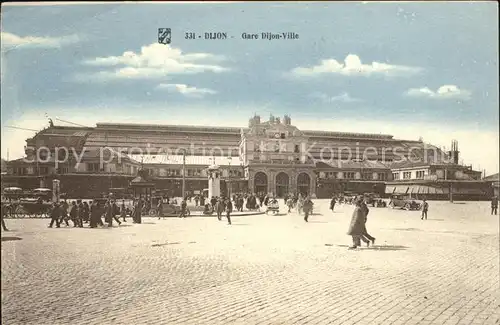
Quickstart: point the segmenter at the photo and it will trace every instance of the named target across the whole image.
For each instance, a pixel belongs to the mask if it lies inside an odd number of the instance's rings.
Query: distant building
[[[242,128],[98,123],[94,128],[58,126],[51,125],[26,141],[26,157],[8,163],[7,175],[2,175],[2,183],[25,188],[49,186],[53,178],[61,179],[61,191],[73,197],[98,196],[112,188],[126,188],[141,168],[147,170],[151,180],[158,191],[172,195],[181,195],[183,177],[188,193],[200,192],[209,186],[205,168],[214,163],[223,168],[223,192],[239,192],[272,193],[280,197],[290,193],[301,193],[318,197],[330,197],[333,193],[350,192],[375,192],[382,195],[402,192],[419,194],[420,188],[409,187],[415,185],[449,189],[449,182],[457,183],[453,188],[474,188],[471,193],[485,184],[471,168],[458,165],[458,149],[446,154],[437,147],[419,141],[399,140],[390,135],[301,130],[294,126],[289,116],[284,116],[283,120],[271,115],[268,121],[263,121],[256,115],[249,119],[248,127]],[[429,195],[432,191],[423,187],[422,191]],[[56,166],[57,159],[66,161]],[[409,166],[409,161],[422,163]],[[453,155],[452,163],[445,162]]]
[[[499,195],[499,190],[500,186],[499,173],[495,173],[497,174],[494,174],[484,178],[484,182],[485,181],[492,185],[491,186],[493,189],[493,195],[497,197],[498,199]]]

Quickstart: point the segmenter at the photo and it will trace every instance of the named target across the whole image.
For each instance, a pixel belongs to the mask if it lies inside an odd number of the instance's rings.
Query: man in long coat
[[[362,199],[357,199],[355,203],[355,209],[352,216],[350,225],[347,234],[348,235],[352,236],[353,245],[348,248],[354,249],[361,246],[361,240],[362,240],[369,245],[369,241],[363,236],[366,232],[365,223],[365,214],[362,207]]]

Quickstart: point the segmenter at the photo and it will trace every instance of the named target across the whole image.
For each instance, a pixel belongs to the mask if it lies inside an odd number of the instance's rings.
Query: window
[[[378,173],[378,179],[381,180],[386,180],[386,174],[384,173]]]
[[[394,180],[398,180],[400,179],[400,175],[397,171],[396,173],[392,173],[393,179]]]
[[[278,141],[274,143],[274,152],[280,152],[280,144]]]
[[[371,173],[364,173],[363,172],[362,177],[365,180],[369,180],[373,179],[373,174]]]
[[[296,144],[294,147],[294,153],[300,153],[300,149],[299,145]]]
[[[181,173],[180,169],[167,169],[166,172],[167,176],[180,176],[181,174]]]
[[[336,173],[334,172],[327,172],[326,174],[326,178],[331,179],[335,179],[336,177]]]
[[[100,168],[99,163],[88,163],[87,166],[87,171],[90,172],[99,172],[100,170]]]
[[[353,172],[345,172],[344,174],[344,178],[347,179],[354,179],[355,177],[355,173]]]
[[[411,172],[403,172],[403,179],[411,179]]]
[[[69,172],[69,168],[67,167],[62,167],[59,169],[59,173],[62,174],[68,174]]]
[[[285,139],[286,136],[285,133],[281,133],[280,137],[282,138],[280,139]]]
[[[257,152],[261,152],[261,147],[260,143],[255,143],[255,146],[254,151]]]
[[[416,171],[416,178],[419,179],[423,179],[425,175],[425,171]]]

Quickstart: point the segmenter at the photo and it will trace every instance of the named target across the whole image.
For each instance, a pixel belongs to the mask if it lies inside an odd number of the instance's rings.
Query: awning
[[[385,191],[386,194],[393,194],[396,189],[396,187],[394,186],[386,186]]]

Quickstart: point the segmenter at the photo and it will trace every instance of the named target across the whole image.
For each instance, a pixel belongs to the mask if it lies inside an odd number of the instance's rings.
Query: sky
[[[449,149],[452,140],[457,139],[463,162],[489,174],[497,173],[499,168],[498,7],[496,2],[397,2],[375,3],[352,2],[262,3],[157,3],[43,5],[1,5],[1,156],[10,159],[22,157],[26,138],[33,136],[35,132],[11,127],[39,130],[47,126],[50,116],[58,126],[70,122],[91,126],[101,122],[112,122],[228,126],[246,126],[250,117],[256,113],[266,120],[271,113],[278,117],[288,113],[298,129],[392,134],[395,138],[413,140],[421,138],[426,142]],[[291,33],[299,35],[294,39],[262,39],[262,33]],[[171,44],[159,44],[158,28],[171,28]],[[205,39],[205,33],[226,33],[227,39]],[[259,35],[259,39],[244,39],[242,33]]]

